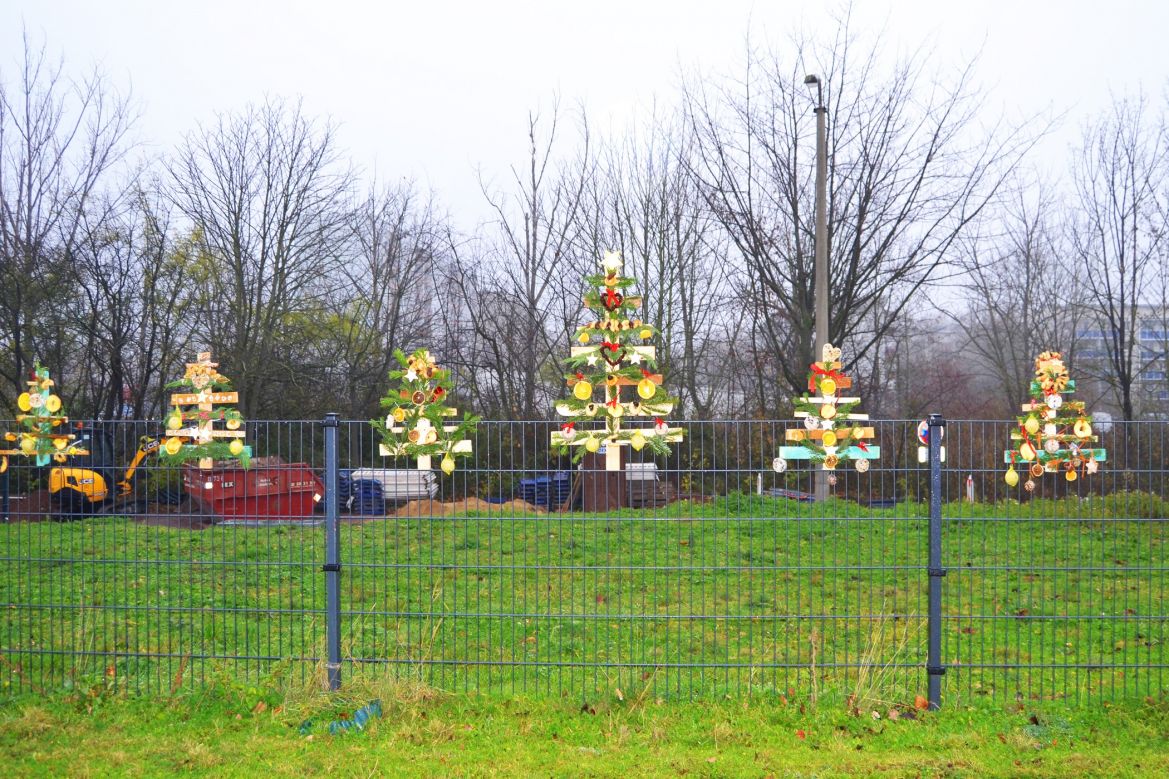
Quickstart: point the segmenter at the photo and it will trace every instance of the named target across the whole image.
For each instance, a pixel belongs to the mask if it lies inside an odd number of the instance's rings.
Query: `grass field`
[[[623,691],[651,698],[779,697],[793,690],[814,697],[907,701],[924,691],[927,521],[923,504],[871,511],[840,500],[814,506],[750,495],[732,495],[712,502],[616,515],[501,514],[348,522],[341,529],[343,640],[346,679],[407,677],[444,690],[515,694],[553,701],[582,701]],[[313,678],[324,652],[324,534],[321,527],[215,527],[200,531],[148,526],[121,517],[70,523],[16,523],[0,526],[0,604],[0,682],[7,693],[69,694],[111,678],[119,689],[168,694],[232,679],[251,686]],[[1139,698],[1163,690],[1166,600],[1165,503],[1136,493],[1102,499],[946,506],[944,533],[943,655],[946,699],[963,706],[981,700]]]
[[[344,696],[292,691],[278,694],[220,687],[156,699],[130,697],[98,687],[47,700],[25,697],[0,705],[0,760],[7,776],[52,777],[189,775],[223,777],[385,776],[796,777],[862,776],[951,777],[1157,777],[1169,774],[1169,707],[1164,700],[1074,707],[1062,703],[994,704],[987,701],[937,712],[921,712],[908,703],[851,710],[795,700],[712,702],[702,706],[656,699],[608,696],[582,704],[516,697],[443,694],[425,686],[384,683],[356,685]],[[373,699],[381,700],[384,716],[371,720],[364,731],[330,735],[328,726]]]

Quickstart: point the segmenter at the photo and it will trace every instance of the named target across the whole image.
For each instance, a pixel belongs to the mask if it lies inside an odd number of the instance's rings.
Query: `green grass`
[[[23,696],[0,707],[0,760],[8,776],[319,776],[696,776],[700,777],[923,776],[967,777],[1072,776],[1163,776],[1169,773],[1169,706],[1163,700],[1079,707],[1055,703],[999,706],[986,701],[925,714],[906,702],[854,710],[777,697],[764,701],[713,701],[701,706],[626,693],[620,698],[613,692],[582,704],[538,698],[443,694],[424,686],[383,681],[354,686],[346,696],[295,692],[261,693],[238,686],[150,699],[110,693],[101,687],[47,700]],[[385,714],[362,731],[329,736],[326,724],[375,698],[382,700]]]
[[[840,500],[812,506],[750,495],[732,495],[707,503],[609,515],[502,515],[366,521],[341,528],[343,643],[347,679],[379,678],[387,671],[444,689],[516,694],[551,700],[586,700],[612,691],[648,689],[653,698],[771,697],[794,689],[819,697],[903,700],[924,691],[927,523],[924,504],[870,511]],[[197,531],[150,527],[117,517],[70,523],[31,523],[0,526],[0,604],[0,684],[4,693],[71,693],[107,678],[132,691],[170,693],[222,679],[311,678],[324,652],[324,535],[321,527],[218,527]],[[1154,496],[1133,493],[1094,499],[945,506],[943,655],[946,699],[965,705],[985,697],[1007,700],[1137,698],[1164,689],[1166,595],[1165,502]]]

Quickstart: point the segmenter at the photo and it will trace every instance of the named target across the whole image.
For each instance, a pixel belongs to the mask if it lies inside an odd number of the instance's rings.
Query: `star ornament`
[[[601,264],[606,273],[611,274],[616,274],[621,270],[622,264],[622,257],[620,251],[605,251]]]

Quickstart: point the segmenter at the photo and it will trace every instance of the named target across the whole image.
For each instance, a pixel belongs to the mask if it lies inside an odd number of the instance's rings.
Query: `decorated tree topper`
[[[159,455],[166,461],[173,463],[197,460],[200,469],[212,469],[215,459],[236,459],[246,468],[250,463],[250,452],[243,442],[242,415],[233,407],[238,401],[238,393],[231,390],[230,380],[218,372],[218,363],[212,362],[210,351],[197,354],[196,362],[187,363],[184,377],[166,385],[168,389],[182,389],[188,391],[172,393],[171,399],[172,408],[166,419],[167,436]],[[215,428],[216,422],[224,422],[224,429]],[[230,439],[227,443],[220,439]]]
[[[851,378],[841,373],[841,349],[825,344],[820,362],[812,362],[808,375],[808,395],[794,399],[795,417],[803,419],[804,429],[787,429],[784,439],[796,445],[780,446],[780,455],[772,464],[777,473],[786,470],[788,460],[809,460],[820,465],[823,470],[834,470],[842,461],[851,460],[856,470],[863,473],[869,469],[869,461],[880,457],[880,447],[867,442],[875,437],[874,428],[863,424],[868,421],[868,415],[852,411],[859,405],[860,398],[841,396],[839,391],[852,388]]]
[[[16,445],[12,448],[0,449],[0,474],[8,468],[8,456],[34,457],[36,465],[45,466],[51,461],[62,462],[70,455],[85,455],[87,451],[74,442],[75,436],[68,432],[68,417],[64,414],[60,397],[53,392],[55,383],[50,377],[47,369],[36,360],[27,384],[29,389],[18,397],[17,404],[20,413],[15,417],[21,431],[4,433],[5,443]]]
[[[427,349],[420,349],[407,356],[399,349],[394,354],[402,369],[389,371],[390,382],[399,381],[399,389],[390,391],[381,401],[381,406],[389,412],[385,421],[374,420],[370,423],[381,436],[380,453],[384,456],[403,456],[416,457],[418,470],[430,470],[432,456],[443,455],[439,467],[448,475],[454,471],[457,457],[468,457],[472,452],[472,437],[480,418],[467,413],[457,425],[445,424],[447,418],[457,416],[457,410],[444,404],[452,388],[449,371],[438,367]]]
[[[1009,486],[1016,486],[1021,478],[1015,465],[1025,466],[1028,476],[1023,487],[1028,491],[1035,490],[1035,480],[1045,474],[1062,472],[1067,482],[1075,481],[1079,476],[1093,474],[1107,457],[1106,449],[1091,447],[1097,440],[1083,402],[1067,400],[1064,396],[1075,392],[1075,381],[1071,379],[1059,352],[1045,351],[1035,359],[1035,374],[1028,390],[1032,400],[1023,404],[1017,427],[1011,434],[1013,448],[1004,452],[1004,461],[1009,465],[1004,477]]]
[[[572,395],[555,403],[556,413],[569,419],[550,435],[553,448],[562,453],[570,447],[577,447],[572,460],[577,461],[587,452],[595,452],[606,445],[606,470],[620,470],[620,446],[627,445],[638,451],[647,446],[655,454],[663,455],[671,452],[668,443],[682,441],[683,428],[669,426],[663,419],[676,407],[677,399],[669,396],[662,387],[662,376],[656,372],[656,350],[649,342],[658,331],[653,326],[634,317],[642,298],[624,294],[636,281],[621,274],[623,261],[620,252],[607,251],[601,263],[601,273],[588,276],[586,282],[594,288],[584,298],[584,304],[597,318],[578,327],[575,338],[579,345],[573,346],[566,364],[571,372],[565,376]],[[622,420],[653,418],[652,424],[625,426]],[[622,398],[622,388],[630,388],[628,400]],[[597,397],[597,390],[602,391],[603,401]]]

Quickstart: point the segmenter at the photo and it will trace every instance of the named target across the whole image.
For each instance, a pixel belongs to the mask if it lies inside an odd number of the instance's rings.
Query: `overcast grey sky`
[[[564,106],[582,102],[599,129],[617,128],[655,99],[673,104],[679,65],[728,72],[742,60],[745,34],[782,45],[794,30],[828,30],[835,3],[728,0],[545,2],[316,2],[83,0],[0,0],[0,68],[8,72],[18,55],[22,24],[76,71],[98,63],[117,85],[131,85],[142,112],[137,136],[163,153],[199,122],[270,95],[303,96],[308,114],[330,116],[341,125],[340,140],[358,166],[383,178],[409,177],[434,190],[464,226],[485,214],[475,172],[503,181],[509,164],[524,159],[526,114],[560,96]],[[940,68],[982,52],[977,78],[989,91],[990,103],[1015,116],[1044,109],[1068,113],[1064,127],[1040,151],[1045,160],[1060,160],[1083,120],[1109,103],[1110,92],[1162,94],[1169,75],[1169,3],[1147,0],[1035,2],[995,0],[953,3],[924,0],[858,0],[854,12],[857,29],[884,27],[890,49],[932,47]]]

